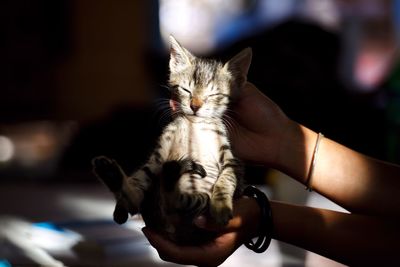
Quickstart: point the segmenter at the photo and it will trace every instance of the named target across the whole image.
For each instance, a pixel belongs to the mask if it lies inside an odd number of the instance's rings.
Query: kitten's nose
[[[195,114],[198,110],[199,110],[203,103],[203,102],[200,98],[194,97],[191,99],[190,106],[190,107]]]

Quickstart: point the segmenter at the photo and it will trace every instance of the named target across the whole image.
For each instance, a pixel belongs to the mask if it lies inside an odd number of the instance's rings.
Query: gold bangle
[[[313,174],[315,167],[318,151],[320,142],[324,136],[322,133],[318,133],[318,134],[312,157],[311,164],[309,170],[307,179],[305,184],[306,186],[306,188],[305,189],[311,192],[312,191],[312,187],[311,185]]]

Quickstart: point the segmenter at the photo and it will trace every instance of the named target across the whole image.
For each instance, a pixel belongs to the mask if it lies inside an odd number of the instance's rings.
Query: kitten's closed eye
[[[177,92],[178,91],[184,92],[190,95],[193,93],[188,89],[179,85],[174,85],[170,87],[172,88],[172,89]]]
[[[213,102],[217,102],[217,104],[223,99],[227,98],[230,99],[230,96],[228,94],[220,93],[214,93],[216,94],[211,94],[206,96],[205,98],[205,102],[211,101]]]
[[[183,87],[178,87],[181,89],[191,95],[192,95],[191,91],[190,91],[187,89]]]
[[[228,94],[218,93],[214,93],[216,94],[211,94],[206,96],[206,98],[214,97],[217,96],[230,97]]]

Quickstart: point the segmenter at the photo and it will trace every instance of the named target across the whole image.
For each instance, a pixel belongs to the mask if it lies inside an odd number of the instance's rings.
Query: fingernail
[[[194,219],[194,224],[197,226],[201,228],[204,228],[206,225],[207,220],[206,220],[205,216],[198,216],[198,217]]]

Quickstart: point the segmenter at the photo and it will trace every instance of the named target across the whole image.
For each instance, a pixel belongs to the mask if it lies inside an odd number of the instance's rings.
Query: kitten
[[[195,216],[205,214],[214,220],[218,225],[226,225],[232,217],[233,199],[241,194],[242,166],[232,153],[227,130],[223,118],[233,97],[241,90],[246,81],[252,53],[249,47],[224,64],[214,60],[198,58],[183,47],[171,36],[170,40],[171,46],[169,67],[170,71],[169,84],[172,90],[171,105],[175,118],[163,131],[154,150],[146,164],[130,176],[126,175],[115,161],[104,157],[98,157],[93,160],[94,172],[115,195],[117,202],[113,219],[118,223],[125,223],[129,213],[133,215],[140,212],[147,225],[158,230],[174,241],[182,243],[190,243],[194,234],[198,240],[209,238],[209,234],[193,226],[192,221]]]

